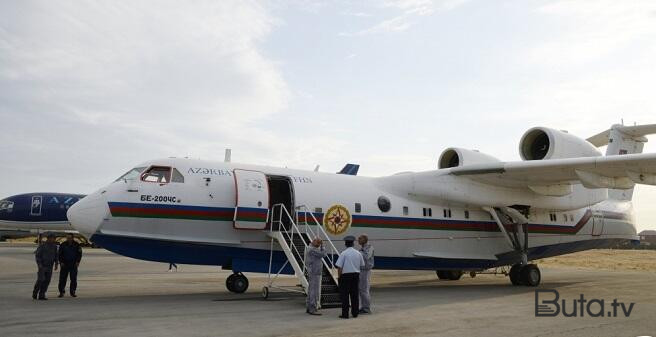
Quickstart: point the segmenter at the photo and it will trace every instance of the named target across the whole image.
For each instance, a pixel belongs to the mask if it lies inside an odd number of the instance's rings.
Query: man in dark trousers
[[[342,313],[340,318],[349,319],[349,297],[352,316],[355,318],[359,315],[359,275],[361,268],[366,264],[361,253],[353,248],[355,237],[350,235],[344,238],[346,249],[340,254],[336,264],[338,269],[340,296],[342,304]]]
[[[63,297],[65,293],[65,290],[68,277],[70,274],[70,295],[76,298],[77,278],[78,267],[82,257],[82,247],[74,239],[73,234],[67,234],[67,240],[59,246],[59,261],[61,268],[58,287],[59,289],[59,297]]]
[[[35,258],[38,268],[38,277],[33,291],[32,298],[40,300],[47,300],[46,294],[52,275],[54,265],[54,270],[57,270],[58,266],[58,247],[53,233],[49,233],[47,236],[47,241],[43,243],[40,243],[35,253]]]

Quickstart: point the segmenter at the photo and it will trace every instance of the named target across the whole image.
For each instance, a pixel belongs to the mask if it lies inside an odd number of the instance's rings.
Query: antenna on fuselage
[[[224,163],[225,162],[231,162],[231,149],[227,148],[229,149],[225,149]]]
[[[320,166],[321,165],[317,164],[314,169],[314,172],[318,172],[320,167]]]

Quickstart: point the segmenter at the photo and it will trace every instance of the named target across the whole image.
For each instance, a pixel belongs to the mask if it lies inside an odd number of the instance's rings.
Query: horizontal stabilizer
[[[341,171],[337,172],[337,174],[353,175],[353,176],[357,175],[360,165],[356,164],[351,164],[349,163],[344,166]]]
[[[602,132],[587,139],[587,141],[597,147],[608,145],[611,133],[611,130],[614,129],[629,137],[636,138],[644,137],[644,136],[652,134],[656,134],[656,124],[648,124],[646,125],[639,125],[631,126],[615,125],[614,124],[612,128]]]
[[[492,254],[476,253],[470,253],[448,252],[443,251],[441,252],[416,252],[412,254],[416,257],[428,258],[445,259],[449,259],[472,260],[490,260],[494,261],[498,260],[496,256]]]

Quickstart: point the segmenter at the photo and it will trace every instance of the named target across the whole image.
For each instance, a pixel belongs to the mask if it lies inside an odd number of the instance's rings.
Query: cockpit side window
[[[6,200],[2,200],[4,201],[0,201],[0,211],[4,211],[11,212],[13,211],[14,202]]]
[[[141,180],[145,182],[163,183],[169,183],[171,180],[171,171],[172,171],[171,167],[157,166],[152,166],[146,171],[141,175]]]
[[[136,167],[127,172],[123,175],[114,181],[127,180],[133,180],[138,179],[140,175],[146,168],[147,167]]]
[[[171,181],[175,183],[184,183],[184,176],[175,168],[173,168],[172,171],[172,179]]]

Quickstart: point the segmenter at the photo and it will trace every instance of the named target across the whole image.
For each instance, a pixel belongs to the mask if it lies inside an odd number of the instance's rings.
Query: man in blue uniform
[[[351,314],[355,319],[359,313],[359,296],[358,292],[359,280],[359,275],[361,268],[365,263],[361,253],[353,248],[355,236],[348,236],[344,238],[346,249],[340,254],[336,264],[338,269],[340,296],[342,304],[342,313],[340,318],[349,319],[349,298],[350,300]]]
[[[40,300],[47,300],[46,295],[47,290],[50,283],[53,271],[53,265],[56,272],[58,265],[58,247],[53,233],[49,233],[47,236],[47,241],[39,245],[35,253],[35,258],[38,268],[38,276],[33,291],[32,298]]]
[[[70,274],[70,295],[76,298],[77,278],[78,267],[82,257],[82,248],[74,239],[73,234],[68,234],[65,242],[60,245],[59,250],[59,258],[58,258],[61,268],[58,287],[59,291],[59,297],[63,297],[65,293],[66,283]]]

